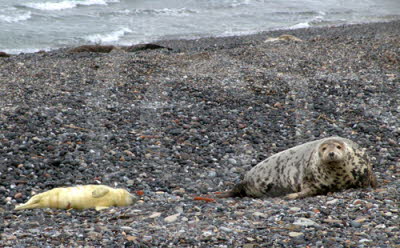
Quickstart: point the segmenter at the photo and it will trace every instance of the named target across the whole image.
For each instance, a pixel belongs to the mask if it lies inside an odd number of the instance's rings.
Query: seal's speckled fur
[[[371,186],[376,188],[376,179],[372,171],[372,166],[364,150],[359,148],[357,144],[350,140],[339,137],[331,137],[306,143],[281,152],[274,155],[261,162],[249,171],[245,176],[244,180],[229,191],[220,195],[220,197],[249,196],[255,197],[268,196],[272,197],[281,196],[285,196],[289,199],[295,199],[338,191],[350,188],[355,188]]]

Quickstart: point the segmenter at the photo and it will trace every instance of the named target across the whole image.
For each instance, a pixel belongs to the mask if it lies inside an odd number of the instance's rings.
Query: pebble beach
[[[0,247],[331,247],[400,247],[400,21],[266,32],[252,35],[191,40],[167,40],[156,42],[158,49],[115,49],[105,52],[71,52],[70,48],[0,57],[0,220]],[[379,186],[375,189],[364,188],[295,200],[279,198],[236,198],[218,199],[212,194],[230,189],[255,165],[273,154],[306,142],[335,135],[354,140],[367,150],[373,162]],[[137,195],[139,201],[131,207],[112,208],[100,211],[43,209],[15,211],[15,206],[28,200],[33,195],[53,188],[82,184],[100,184],[124,188]],[[292,35],[301,40],[265,41],[284,34]]]

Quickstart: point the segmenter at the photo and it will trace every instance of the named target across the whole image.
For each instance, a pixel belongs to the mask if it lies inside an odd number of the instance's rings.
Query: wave
[[[307,28],[311,26],[310,23],[311,22],[301,22],[303,23],[299,23],[294,25],[288,28],[290,29],[294,29]]]
[[[105,33],[89,35],[83,38],[86,40],[92,43],[98,43],[100,44],[114,42],[118,41],[121,37],[128,33],[134,32],[132,30],[126,27],[124,27],[119,30],[111,32],[112,33]]]
[[[61,10],[74,8],[79,6],[100,5],[108,5],[108,3],[120,2],[118,1],[120,0],[85,0],[81,1],[77,0],[71,0],[73,1],[64,0],[66,1],[56,2],[35,3],[30,3],[22,4],[22,6],[35,9],[48,11]]]
[[[243,6],[250,5],[250,0],[245,0],[241,1],[236,0],[229,4],[229,7],[234,8]]]
[[[136,9],[131,11],[129,10],[123,10],[123,12],[121,13],[128,14],[132,13],[137,14],[143,14],[156,15],[175,16],[188,16],[192,14],[198,13],[198,11],[193,10],[185,8],[174,9],[164,8],[162,9]]]
[[[18,15],[8,16],[10,15],[4,15],[0,14],[0,22],[15,23],[22,21],[24,21],[30,19],[32,16],[30,11],[24,13],[22,13]]]
[[[326,13],[322,11],[317,11],[319,12],[315,12],[315,13],[319,14],[315,16],[310,20],[303,22],[301,22],[289,27],[289,29],[295,29],[306,28],[317,25],[318,24],[324,22],[325,17]]]
[[[13,54],[30,53],[35,53],[40,51],[44,51],[48,52],[55,49],[56,48],[13,48],[11,49],[4,49],[0,50],[8,54]]]

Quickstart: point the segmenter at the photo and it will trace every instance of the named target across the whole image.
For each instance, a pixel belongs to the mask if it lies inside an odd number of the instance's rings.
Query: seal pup
[[[246,196],[257,197],[267,196],[272,197],[285,196],[286,199],[296,199],[339,191],[351,188],[369,187],[368,186],[376,187],[376,178],[372,170],[372,166],[364,149],[362,149],[354,142],[348,139],[337,137],[329,137],[300,145],[278,153],[261,162],[251,169],[245,176],[243,181],[235,186],[231,191],[221,193],[216,196],[220,198],[231,197],[242,197]]]
[[[15,207],[16,210],[40,208],[76,209],[81,210],[83,209],[94,208],[99,211],[113,206],[128,206],[133,204],[138,200],[125,189],[117,189],[102,185],[84,185],[82,186],[55,188],[51,190],[35,195],[27,202]]]

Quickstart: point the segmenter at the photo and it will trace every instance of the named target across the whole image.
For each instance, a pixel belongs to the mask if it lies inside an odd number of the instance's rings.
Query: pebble
[[[22,198],[23,194],[19,192],[20,193],[16,193],[14,196],[15,199],[19,199]]]
[[[287,30],[303,39],[304,43],[287,42],[272,44],[263,43],[266,34],[182,41],[159,41],[173,49],[161,49],[142,52],[105,54],[93,53],[69,54],[61,50],[38,54],[19,54],[0,60],[0,191],[1,247],[83,247],[192,247],[395,247],[398,243],[398,200],[400,168],[397,154],[400,131],[398,124],[399,103],[398,90],[398,42],[400,35],[400,21],[313,29]],[[273,154],[303,142],[336,134],[356,140],[369,152],[380,188],[353,189],[288,202],[279,197],[255,199],[249,197],[218,199],[212,204],[202,201],[193,201],[194,197],[214,197],[213,192],[229,190],[255,165]],[[126,188],[133,193],[145,192],[134,206],[97,211],[93,210],[71,211],[53,209],[13,210],[16,204],[26,200],[35,192],[41,192],[55,187],[94,183]],[[394,74],[391,81],[386,74]],[[14,197],[22,192],[20,199]]]
[[[169,216],[164,218],[164,221],[168,223],[172,223],[176,221],[180,215],[180,213],[176,213],[178,214],[171,215]]]
[[[361,217],[359,218],[358,218],[354,221],[358,223],[363,223],[369,219],[365,217]]]
[[[235,165],[237,164],[237,160],[232,158],[229,158],[228,160],[230,164]]]
[[[267,215],[263,213],[259,212],[254,212],[253,215],[257,217],[263,217],[263,218],[267,217]]]
[[[327,205],[331,205],[335,204],[340,200],[337,199],[333,199],[335,200],[327,201],[326,203]]]
[[[294,237],[295,238],[304,236],[304,234],[300,232],[289,232],[289,236],[292,237]]]
[[[216,177],[217,173],[215,171],[211,171],[208,173],[208,177]]]
[[[293,222],[294,225],[303,226],[305,227],[318,226],[318,224],[312,220],[305,218],[299,218]]]
[[[219,228],[221,229],[220,230],[224,231],[225,232],[232,232],[233,230],[229,228],[223,226]]]
[[[152,236],[143,236],[143,241],[147,241],[148,242],[152,240]]]
[[[151,214],[148,218],[156,218],[162,215],[161,214],[160,212],[155,212]]]
[[[361,205],[365,203],[365,202],[359,199],[358,199],[354,201],[353,200],[353,205]]]
[[[363,225],[361,223],[354,221],[350,221],[351,226],[357,228],[359,228]]]

